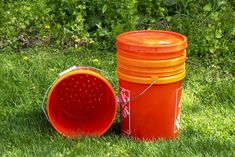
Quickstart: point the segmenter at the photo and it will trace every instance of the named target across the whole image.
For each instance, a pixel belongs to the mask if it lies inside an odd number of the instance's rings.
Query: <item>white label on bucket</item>
[[[176,98],[175,111],[175,115],[174,119],[175,117],[174,126],[174,133],[178,132],[178,131],[180,127],[179,123],[180,119],[180,95],[182,91],[182,87],[181,87],[177,89],[176,92]]]
[[[128,90],[122,87],[120,87],[120,103],[121,115],[122,131],[126,133],[127,134],[131,134],[130,119],[130,90]]]

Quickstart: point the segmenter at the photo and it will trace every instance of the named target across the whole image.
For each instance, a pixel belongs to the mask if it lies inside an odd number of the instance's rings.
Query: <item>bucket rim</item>
[[[135,83],[144,84],[150,84],[154,82],[152,81],[156,81],[155,85],[156,84],[164,84],[173,83],[184,79],[186,75],[185,69],[183,72],[176,75],[164,77],[156,76],[158,75],[153,75],[150,77],[142,77],[134,76],[126,74],[123,73],[118,70],[117,69],[116,73],[119,79],[120,79],[131,82]]]
[[[117,54],[117,61],[127,66],[139,67],[148,68],[160,68],[173,66],[181,64],[185,62],[186,60],[186,52],[181,56],[176,58],[161,60],[149,60],[135,59],[123,56],[119,54]]]
[[[147,72],[148,73],[166,73],[173,72],[177,71],[181,69],[185,69],[185,62],[181,64],[167,67],[153,68],[138,67],[126,65],[119,62],[117,64],[117,68],[119,68],[134,72],[138,72],[143,73]]]
[[[126,57],[130,57],[136,59],[142,59],[151,60],[155,60],[170,59],[179,57],[183,55],[186,51],[186,49],[181,50],[173,52],[174,51],[172,51],[168,53],[159,53],[143,52],[135,52],[123,50],[118,47],[117,48],[117,53]]]
[[[125,74],[134,76],[139,77],[146,77],[150,76],[149,77],[153,76],[164,77],[168,77],[176,75],[181,73],[185,71],[185,68],[184,67],[176,70],[175,71],[163,72],[152,72],[150,71],[146,72],[142,72],[132,71],[119,67],[118,66],[117,71],[121,71],[120,72]]]

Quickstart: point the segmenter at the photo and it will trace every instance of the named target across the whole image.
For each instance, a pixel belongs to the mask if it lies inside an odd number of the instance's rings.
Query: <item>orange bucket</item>
[[[182,81],[185,76],[185,65],[187,41],[185,37],[177,33],[164,31],[152,30],[150,31],[142,30],[140,31],[135,31],[124,33],[118,36],[116,41],[117,49],[117,75],[119,79],[120,108],[121,112],[121,129],[124,134],[138,139],[149,140],[153,140],[163,138],[168,139],[177,138],[179,128],[180,106],[180,102],[182,91]]]
[[[48,118],[51,124],[58,132],[64,136],[71,138],[75,138],[79,136],[99,136],[105,133],[109,128],[114,121],[117,109],[117,105],[115,93],[109,81],[105,78],[94,68],[79,67],[75,67],[62,74],[52,85],[48,95],[47,104],[47,110]]]

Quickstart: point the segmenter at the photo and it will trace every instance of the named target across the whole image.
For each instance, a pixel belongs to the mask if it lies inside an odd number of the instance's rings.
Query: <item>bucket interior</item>
[[[116,103],[115,96],[111,88],[105,81],[98,77],[88,74],[80,73],[67,77],[57,84],[53,89],[48,100],[48,114],[51,122],[55,129],[62,134],[66,136],[73,137],[86,135],[91,136],[95,136],[103,134],[110,126],[115,118],[116,110]]]

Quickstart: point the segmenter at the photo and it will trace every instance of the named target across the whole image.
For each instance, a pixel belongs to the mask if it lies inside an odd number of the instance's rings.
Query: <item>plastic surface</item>
[[[161,60],[150,60],[136,59],[125,57],[118,54],[117,57],[117,61],[120,63],[131,66],[138,67],[156,68],[167,67],[178,65],[184,63],[186,60],[186,54],[183,55],[179,57],[171,59]]]
[[[180,34],[174,32],[155,30],[141,30],[139,31],[133,31],[124,33],[119,35],[116,40],[117,52],[117,75],[119,79],[120,108],[121,112],[121,129],[124,134],[141,140],[170,139],[177,137],[179,128],[180,106],[180,102],[182,90],[182,81],[186,75],[185,66],[187,42],[186,37]]]
[[[151,84],[154,80],[158,80],[156,84],[160,84],[176,82],[183,79],[185,76],[185,67],[186,53],[183,54],[183,55],[176,58],[167,59],[163,60],[153,60],[135,59],[122,56],[119,54],[117,54],[117,76],[122,79],[127,80],[131,82],[138,83],[147,84]]]
[[[103,76],[98,73],[94,71],[79,69],[80,70],[75,70],[65,74],[58,79],[52,87],[48,95],[47,108],[48,116],[50,121],[52,125],[58,132],[67,137],[74,138],[81,136],[99,136],[106,132],[109,128],[113,122],[115,118],[117,107],[115,92],[110,84]]]
[[[168,76],[164,77],[160,77],[156,74],[157,75],[153,75],[150,77],[138,77],[126,74],[123,73],[118,70],[117,73],[118,78],[121,79],[134,83],[146,84],[150,84],[155,80],[156,80],[158,81],[154,84],[166,84],[176,82],[181,80],[185,78],[186,74],[186,72],[180,73],[176,75]]]
[[[182,50],[177,52],[161,53],[147,53],[135,52],[131,52],[125,51],[119,48],[117,48],[117,50],[118,54],[122,55],[122,56],[131,58],[136,59],[153,60],[158,60],[167,59],[176,58],[183,55],[185,52],[185,50]]]
[[[178,52],[183,50],[187,48],[187,41],[186,37],[180,34],[173,32],[158,30],[141,30],[137,31],[132,31],[124,33],[121,34],[117,36],[116,45],[119,49],[120,49],[127,52],[133,52],[141,54],[147,54],[164,53],[169,53]]]
[[[174,72],[180,69],[185,69],[185,63],[184,63],[177,65],[168,67],[154,68],[148,67],[150,68],[140,67],[130,66],[123,64],[119,62],[117,64],[118,69],[119,68],[120,68],[130,71],[138,73],[153,73],[151,74],[158,73],[165,73]]]
[[[180,101],[181,97],[182,89],[182,81],[177,82],[168,84],[158,84],[154,85],[139,98],[129,102],[125,103],[128,99],[133,100],[131,99],[137,95],[149,86],[148,84],[142,84],[134,83],[120,79],[119,80],[119,87],[121,102],[120,106],[121,120],[121,127],[122,131],[125,135],[133,137],[140,140],[154,140],[163,138],[166,139],[172,139],[177,137],[179,128]]]
[[[117,71],[118,71],[125,74],[133,76],[146,77],[152,78],[150,77],[154,76],[153,77],[159,76],[157,77],[163,77],[174,76],[184,72],[185,70],[184,66],[183,68],[180,68],[174,71],[168,72],[161,72],[155,71],[155,73],[153,73],[153,71],[140,72],[132,71],[131,70],[119,67],[118,67]]]

